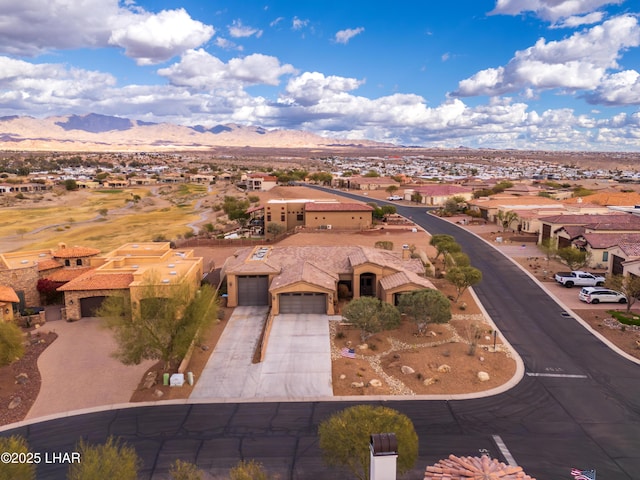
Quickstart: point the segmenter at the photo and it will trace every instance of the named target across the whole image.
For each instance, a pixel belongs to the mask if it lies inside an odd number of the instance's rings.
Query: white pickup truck
[[[582,271],[574,271],[570,272],[560,272],[555,275],[555,280],[569,289],[574,286],[586,287],[584,286],[600,286],[604,284],[605,278],[601,276]]]

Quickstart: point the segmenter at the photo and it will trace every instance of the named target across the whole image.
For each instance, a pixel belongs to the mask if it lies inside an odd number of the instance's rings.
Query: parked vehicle
[[[560,272],[555,275],[555,280],[569,289],[574,286],[602,286],[605,281],[605,277],[582,271],[573,271],[571,272]]]
[[[388,200],[392,201],[403,200],[403,197],[399,195],[394,195],[387,197],[387,201]]]
[[[623,304],[627,303],[627,299],[625,295],[619,292],[612,290],[599,287],[583,287],[578,296],[580,300],[590,304],[607,303],[618,303]]]

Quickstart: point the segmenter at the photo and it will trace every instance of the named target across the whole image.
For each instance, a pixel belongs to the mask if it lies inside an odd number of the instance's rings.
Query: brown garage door
[[[302,292],[298,293],[284,293],[279,295],[279,313],[283,314],[290,313],[309,313],[326,314],[327,295],[321,293]]]
[[[243,306],[263,306],[269,304],[269,289],[268,276],[238,276],[238,305]]]
[[[103,302],[107,297],[105,296],[99,296],[95,297],[90,297],[81,299],[80,301],[81,317],[91,317],[95,316],[95,312],[101,307]]]

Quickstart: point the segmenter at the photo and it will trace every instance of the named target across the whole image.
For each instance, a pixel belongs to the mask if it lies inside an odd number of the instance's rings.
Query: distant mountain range
[[[390,147],[394,145],[362,140],[355,141],[325,138],[308,132],[292,130],[271,130],[260,127],[233,124],[219,125],[209,128],[202,126],[182,126],[166,123],[153,123],[91,113],[86,115],[74,115],[50,117],[42,119],[24,116],[14,116],[0,117],[0,150],[51,151],[145,151],[202,150],[218,147],[297,148]]]

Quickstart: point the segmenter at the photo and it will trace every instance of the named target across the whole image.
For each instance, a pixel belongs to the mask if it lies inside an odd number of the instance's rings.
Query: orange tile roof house
[[[132,308],[136,308],[143,299],[147,286],[152,282],[159,292],[170,292],[174,286],[187,284],[194,295],[200,284],[203,272],[203,258],[193,256],[193,250],[172,250],[168,242],[128,243],[102,256],[93,258],[91,268],[57,289],[64,293],[66,319],[73,320],[93,316],[104,300],[111,296],[123,296],[131,302]]]
[[[239,250],[226,261],[221,273],[226,278],[229,306],[248,305],[270,305],[273,314],[286,313],[318,313],[335,314],[339,292],[347,292],[355,298],[362,296],[375,296],[386,302],[395,303],[401,293],[427,288],[436,288],[429,280],[423,277],[424,268],[420,260],[409,258],[408,250],[402,254],[371,248],[356,246],[322,246],[282,247],[261,246]]]
[[[14,317],[14,306],[18,304],[20,300],[15,292],[12,287],[0,285],[0,322],[7,321],[12,321]]]
[[[27,307],[41,306],[40,294],[37,289],[38,280],[52,276],[65,277],[54,281],[66,281],[84,271],[90,264],[91,259],[101,253],[97,249],[77,246],[69,247],[62,243],[55,249],[44,249],[29,251],[19,251],[0,254],[0,284],[13,288],[19,298],[19,304],[16,308],[22,310]]]

